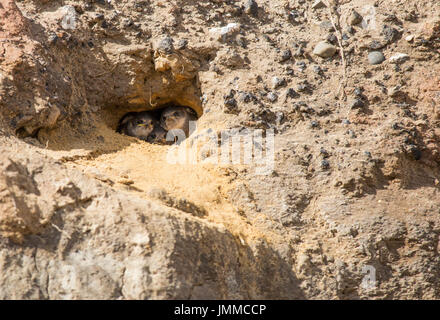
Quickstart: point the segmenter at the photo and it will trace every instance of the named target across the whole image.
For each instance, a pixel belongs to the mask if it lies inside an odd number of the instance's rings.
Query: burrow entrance
[[[186,133],[184,138],[188,138],[188,125],[190,121],[197,121],[204,111],[200,105],[180,103],[172,100],[166,103],[144,106],[111,106],[103,109],[100,113],[100,120],[117,133],[127,136],[131,136],[150,143],[159,144],[172,144],[166,141],[166,134],[170,131],[174,131],[174,129],[181,129]]]
[[[203,113],[202,108],[191,105],[178,103],[178,102],[171,101],[171,102],[166,103],[154,106],[145,106],[141,107],[131,106],[114,106],[108,107],[102,110],[101,115],[101,119],[104,123],[106,125],[113,130],[116,131],[119,125],[122,118],[129,113],[137,113],[146,111],[150,114],[155,118],[159,120],[164,109],[171,107],[182,107],[191,109],[196,116],[198,120]]]

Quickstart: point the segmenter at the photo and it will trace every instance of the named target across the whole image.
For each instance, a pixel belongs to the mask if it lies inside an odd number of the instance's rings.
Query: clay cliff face
[[[0,1],[0,227],[0,299],[422,299],[440,298],[439,123],[439,4],[428,1],[344,1],[133,1]],[[187,141],[201,146],[204,131],[215,137],[241,136],[262,130],[268,143],[273,134],[273,160],[267,172],[257,172],[255,163],[217,163],[213,155],[226,144],[199,153],[204,162],[171,163],[168,158],[173,146],[152,144],[116,133],[119,119],[128,112],[146,110],[156,112],[170,103],[195,109],[198,129]],[[269,148],[253,141],[254,152],[260,148]]]

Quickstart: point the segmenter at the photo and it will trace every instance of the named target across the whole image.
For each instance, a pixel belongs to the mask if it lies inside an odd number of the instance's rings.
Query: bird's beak
[[[139,127],[144,127],[147,125],[143,123],[141,124],[136,125]]]

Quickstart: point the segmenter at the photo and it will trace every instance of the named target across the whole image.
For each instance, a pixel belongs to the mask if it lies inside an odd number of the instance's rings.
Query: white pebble
[[[389,60],[391,63],[398,64],[402,63],[409,59],[409,55],[404,53],[396,53],[396,54],[389,58]]]

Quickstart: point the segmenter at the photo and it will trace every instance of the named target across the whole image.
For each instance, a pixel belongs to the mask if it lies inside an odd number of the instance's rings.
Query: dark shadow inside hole
[[[197,113],[190,107],[173,103],[169,103],[156,107],[155,109],[132,112],[125,113],[119,120],[116,130],[119,133],[134,137],[155,144],[168,144],[179,143],[187,138],[190,133],[190,121],[198,121]]]

